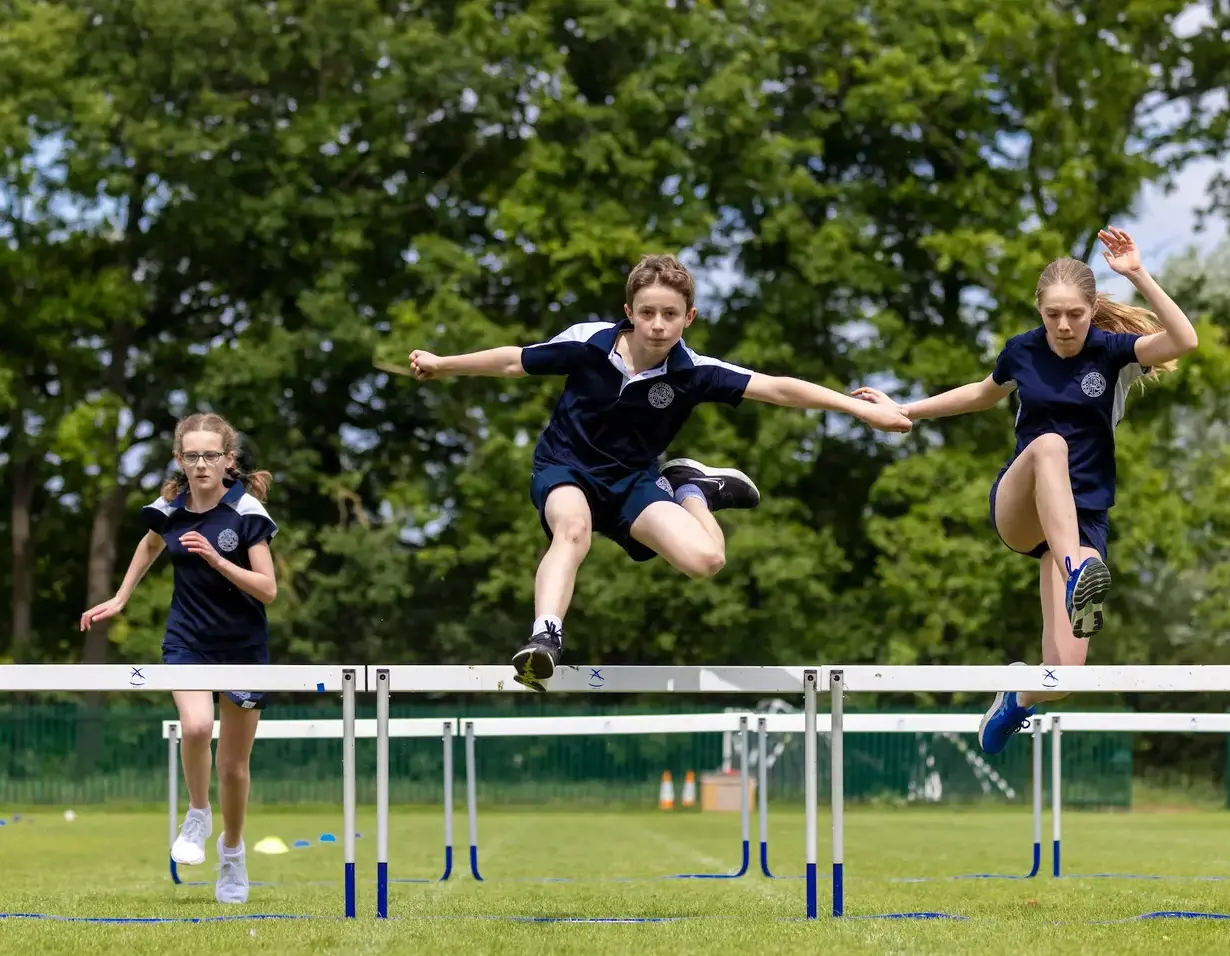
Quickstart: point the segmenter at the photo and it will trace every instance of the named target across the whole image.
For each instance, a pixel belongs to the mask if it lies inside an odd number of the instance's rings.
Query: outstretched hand
[[[415,350],[410,354],[411,368],[417,381],[425,381],[434,380],[442,377],[440,369],[440,358],[434,354],[423,350]]]
[[[870,405],[859,417],[868,424],[880,430],[903,433],[911,431],[912,422],[904,413],[902,406],[880,390],[868,387],[861,387],[852,393],[854,397]]]
[[[1098,236],[1100,240],[1106,247],[1103,256],[1112,270],[1118,274],[1129,277],[1143,269],[1139,250],[1130,236],[1123,230],[1109,226],[1099,231]]]
[[[89,630],[93,623],[109,619],[122,612],[126,604],[117,596],[95,606],[82,614],[79,627],[81,631]]]

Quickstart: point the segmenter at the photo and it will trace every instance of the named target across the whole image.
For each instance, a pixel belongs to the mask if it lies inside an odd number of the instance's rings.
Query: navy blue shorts
[[[644,470],[630,473],[614,481],[604,481],[577,469],[558,465],[549,465],[534,472],[531,484],[531,498],[538,512],[542,526],[549,540],[553,537],[545,515],[546,500],[553,489],[565,485],[580,487],[590,506],[593,530],[619,544],[634,561],[647,561],[657,556],[655,552],[631,537],[630,528],[638,516],[651,504],[659,501],[674,502],[673,492],[668,481],[654,470]]]
[[[177,644],[163,643],[162,648],[163,663],[175,665],[209,664],[216,665],[239,664],[252,664],[267,665],[269,661],[268,647],[231,649],[226,648],[196,649]],[[244,691],[225,691],[225,695],[236,705],[245,709],[264,710],[268,702],[268,694],[262,692]],[[218,692],[214,692],[213,699],[216,704],[219,698]]]
[[[1109,532],[1109,520],[1108,511],[1104,509],[1088,509],[1079,507],[1076,509],[1080,545],[1092,548],[1097,551],[1103,561],[1107,561],[1107,548]],[[1006,466],[997,476],[990,490],[989,498],[990,518],[992,527],[999,533],[995,523],[995,505],[998,486],[1007,470]],[[1019,552],[1038,559],[1042,558],[1050,549],[1049,544],[1044,540],[1028,552]]]

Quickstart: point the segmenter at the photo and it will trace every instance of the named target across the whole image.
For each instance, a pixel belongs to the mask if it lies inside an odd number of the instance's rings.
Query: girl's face
[[[661,285],[652,285],[638,291],[635,295],[631,306],[625,305],[625,313],[633,323],[633,336],[639,346],[656,355],[664,356],[681,338],[684,330],[690,325],[696,314],[696,309],[688,309],[683,295],[671,288]]]
[[[195,492],[210,492],[220,487],[228,468],[234,466],[234,452],[225,452],[222,435],[209,431],[197,431],[184,434],[180,451],[177,456],[178,462],[188,479],[191,490]]]
[[[1055,353],[1065,358],[1077,355],[1083,347],[1090,328],[1093,311],[1091,306],[1077,286],[1065,284],[1054,284],[1044,289],[1040,297],[1039,309],[1046,331],[1048,342]]]

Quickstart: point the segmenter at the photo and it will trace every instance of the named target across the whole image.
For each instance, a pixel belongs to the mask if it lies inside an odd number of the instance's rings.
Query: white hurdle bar
[[[910,666],[832,665],[821,667],[822,678],[831,695],[832,818],[832,916],[844,915],[844,775],[843,740],[844,696],[848,693],[897,693],[920,692],[944,693],[1004,691],[1112,693],[1145,692],[1230,692],[1230,665],[1090,666]],[[1060,788],[1058,779],[1052,783],[1056,871],[1058,866]],[[812,864],[817,852],[809,829],[809,918],[814,918]],[[1059,770],[1060,750],[1058,733],[1052,747],[1052,774]],[[807,695],[806,705],[814,709],[814,695]],[[816,810],[809,799],[807,813],[812,816]],[[1058,730],[1060,721],[1051,720],[1053,732]],[[812,766],[805,773],[815,773]]]
[[[479,718],[461,719],[465,738],[466,774],[471,843],[470,848],[471,873],[475,880],[482,881],[478,863],[476,737],[516,737],[706,733],[738,732],[741,736],[740,763],[741,804],[741,865],[734,873],[691,873],[674,875],[679,879],[734,879],[746,875],[750,864],[750,753],[749,726],[754,714],[734,712],[704,714],[622,715],[607,716]]]
[[[377,718],[354,720],[354,738],[377,740],[377,811],[376,834],[378,867],[377,896],[377,911],[387,910],[388,806],[389,737],[412,739],[441,738],[443,742],[444,834],[444,870],[438,881],[447,881],[451,875],[453,850],[452,752],[454,717],[412,718],[389,719],[387,711],[381,713],[378,706]],[[344,739],[344,721],[339,719],[263,719],[258,723],[256,740]],[[182,728],[179,720],[164,720],[162,724],[162,736],[168,743],[168,785],[169,839],[173,845],[179,826],[179,750],[182,740]],[[182,884],[175,861],[171,860],[170,873],[173,883]],[[214,720],[212,736],[216,741],[220,734],[221,722]],[[433,882],[437,880],[415,880],[412,882]]]
[[[344,850],[344,913],[347,918],[356,918],[355,879],[355,782],[354,737],[356,692],[366,689],[366,668],[323,665],[178,665],[129,663],[93,665],[72,664],[0,665],[0,692],[125,692],[224,691],[240,689],[270,693],[342,693],[342,771]],[[176,829],[173,824],[171,838],[173,843]],[[177,782],[177,776],[173,771],[171,779]],[[172,861],[172,876],[177,880]],[[169,749],[174,753],[174,739]]]

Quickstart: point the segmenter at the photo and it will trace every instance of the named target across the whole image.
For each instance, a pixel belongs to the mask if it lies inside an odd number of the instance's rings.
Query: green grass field
[[[441,953],[493,953],[498,945],[519,953],[637,954],[821,952],[975,954],[1031,951],[1062,954],[1226,953],[1230,921],[1161,919],[1100,924],[1157,911],[1182,910],[1230,913],[1230,883],[1195,879],[1202,875],[1230,875],[1230,813],[1210,811],[1065,815],[1064,853],[1067,872],[1155,873],[1172,879],[955,880],[942,877],[979,872],[1021,873],[1028,870],[1033,835],[1027,812],[998,810],[853,809],[847,814],[847,918],[829,918],[829,818],[821,816],[821,919],[806,923],[802,879],[769,880],[757,874],[755,842],[751,874],[739,880],[663,880],[654,876],[684,872],[724,872],[738,865],[738,816],[650,812],[485,811],[479,816],[482,884],[468,876],[465,816],[457,819],[455,877],[446,883],[396,883],[390,890],[390,921],[375,921],[374,820],[369,807],[360,812],[358,921],[341,920],[342,845],[318,844],[321,833],[340,834],[340,814],[254,808],[247,835],[250,877],[277,885],[253,887],[249,905],[223,909],[213,901],[213,848],[204,867],[180,869],[185,880],[208,880],[210,885],[174,887],[167,876],[165,814],[83,809],[72,824],[48,810],[0,829],[0,912],[83,917],[203,917],[246,914],[307,914],[323,919],[137,924],[0,919],[0,951],[7,953],[112,953],[142,956],[171,952],[342,953],[353,955],[434,950]],[[393,810],[390,871],[394,878],[438,877],[443,859],[439,812]],[[803,873],[803,816],[798,810],[780,810],[770,826],[771,866],[782,875]],[[514,917],[684,917],[678,921],[646,924],[534,923]],[[251,853],[255,840],[274,834],[288,843],[310,837],[315,845],[275,857]],[[851,918],[906,911],[935,911],[968,917],[966,921]],[[894,877],[934,877],[926,882],[893,882]],[[1049,863],[1049,819],[1044,858]]]

